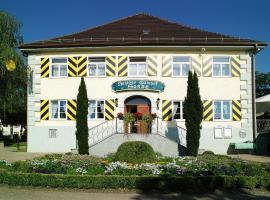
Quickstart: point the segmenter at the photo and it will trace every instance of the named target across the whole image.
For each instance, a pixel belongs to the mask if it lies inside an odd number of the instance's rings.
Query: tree
[[[79,154],[89,154],[88,135],[88,110],[88,101],[86,85],[85,84],[84,79],[82,76],[77,97],[77,105],[76,124],[76,139],[78,144],[78,148]]]
[[[199,147],[200,132],[203,113],[203,105],[201,99],[199,90],[197,74],[195,73],[189,72],[188,78],[187,95],[185,98],[184,105],[184,111],[185,123],[187,131],[186,136],[187,151],[187,155],[192,156],[197,156]]]
[[[21,123],[25,124],[26,120],[26,102],[27,80],[27,69],[24,63],[21,55],[18,51],[17,46],[23,42],[23,40],[20,32],[21,26],[14,17],[7,13],[0,10],[0,119],[5,123]],[[7,67],[8,63],[12,63],[16,68],[11,69]]]
[[[270,94],[270,72],[266,73],[256,71],[256,98],[269,94]]]

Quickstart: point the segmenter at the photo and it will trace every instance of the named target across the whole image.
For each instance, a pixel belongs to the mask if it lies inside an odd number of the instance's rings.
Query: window
[[[89,119],[104,119],[104,100],[90,100],[89,103],[88,114],[89,112]]]
[[[105,70],[106,72],[105,57],[89,57],[88,60],[88,76],[95,77],[93,76],[100,77],[104,77],[106,75]]]
[[[219,139],[223,138],[223,128],[219,126],[217,127],[215,127],[214,130],[214,137],[215,139]]]
[[[172,75],[173,77],[188,76],[188,73],[190,69],[190,57],[186,56],[183,56],[179,57],[173,57],[172,60],[173,61],[172,64]]]
[[[214,101],[214,119],[217,120],[230,120],[231,118],[231,101],[227,100],[223,101]]]
[[[173,101],[173,119],[184,119],[183,114],[183,101]]]
[[[224,130],[224,138],[228,138],[228,139],[232,138],[232,127],[225,127]]]
[[[129,76],[147,76],[147,68],[146,57],[130,57],[129,60],[129,68],[128,72]]]
[[[230,58],[228,57],[214,57],[213,60],[213,66],[212,64],[213,70],[213,76],[229,76],[231,75],[230,70]]]
[[[57,129],[49,129],[49,132],[48,137],[51,138],[57,138]]]
[[[66,100],[52,100],[51,103],[51,119],[66,119],[66,104],[67,104]]]
[[[67,58],[52,58],[51,73],[51,77],[67,77]]]

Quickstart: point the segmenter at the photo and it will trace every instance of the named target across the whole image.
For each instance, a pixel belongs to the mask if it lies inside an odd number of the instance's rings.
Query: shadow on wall
[[[176,125],[176,121],[174,120],[172,121],[167,123],[166,128],[168,129],[165,132],[165,136],[170,139],[178,143],[178,148],[179,156],[185,156],[186,154],[186,147],[180,144],[184,142],[182,141],[180,141],[181,136],[179,130],[179,129]]]

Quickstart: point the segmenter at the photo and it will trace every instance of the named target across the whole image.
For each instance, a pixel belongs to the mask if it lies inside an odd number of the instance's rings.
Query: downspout
[[[255,74],[255,55],[257,51],[257,45],[254,46],[254,51],[252,51],[251,58],[251,63],[252,83],[251,82],[252,86],[252,118],[253,134],[253,142],[255,142],[257,133],[256,115],[256,100],[255,102],[256,96],[256,91]]]

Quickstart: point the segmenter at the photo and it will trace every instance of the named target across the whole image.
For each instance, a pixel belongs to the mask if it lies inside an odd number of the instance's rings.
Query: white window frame
[[[51,57],[50,60],[50,72],[49,74],[50,78],[67,78],[68,76],[68,58],[66,57]],[[63,63],[52,63],[52,59],[66,59],[66,62],[65,66],[66,64],[66,69],[67,71],[66,76],[61,76],[60,73],[60,66],[65,64]],[[52,76],[52,67],[53,65],[57,65],[58,67],[58,76]]]
[[[50,100],[50,120],[67,120],[67,100],[63,99],[52,99],[54,100]],[[53,118],[52,115],[52,110],[53,112],[52,107],[52,101],[57,101],[58,103],[58,109],[59,109],[57,118]],[[66,103],[65,111],[66,115],[66,117],[64,118],[60,118],[60,101],[65,101]]]
[[[136,78],[141,77],[143,78],[148,77],[148,67],[147,58],[146,56],[146,61],[144,62],[130,62],[130,57],[128,57],[128,77],[132,77]],[[130,75],[130,64],[136,64],[137,66],[136,65],[137,70],[137,74],[138,74],[138,65],[141,64],[145,64],[146,66],[146,75],[134,75]],[[131,57],[133,57],[132,55]]]
[[[189,66],[189,72],[191,69],[191,57],[189,56],[172,56],[171,59],[171,71],[172,77],[188,77],[188,75],[183,75],[183,64],[188,64]],[[187,62],[174,62],[173,59],[175,57],[188,57],[189,59],[189,61]],[[174,75],[173,70],[173,65],[175,64],[179,64],[180,66],[180,75]]]
[[[173,100],[172,103],[172,111],[173,113],[174,109],[174,103],[176,102],[180,102],[180,119],[176,119],[174,118],[174,114],[172,113],[172,120],[173,119],[177,121],[183,121],[184,119],[183,104],[184,101],[182,100]]]
[[[89,113],[89,109],[90,103],[88,103],[88,120],[105,120],[105,100],[103,99],[89,99],[88,102],[93,101],[95,101],[95,118],[90,118]],[[103,118],[97,118],[97,113],[98,115],[97,108],[97,101],[103,101],[104,102],[103,106],[104,104]]]
[[[223,131],[223,127],[221,126],[217,126],[215,127],[214,128],[214,138],[217,139],[223,139],[224,136]],[[220,136],[216,134],[219,133],[216,131],[221,131],[221,135]]]
[[[232,77],[231,70],[231,57],[226,55],[219,55],[221,56],[216,56],[212,57],[212,77],[219,77],[228,78]],[[229,66],[229,75],[222,75],[222,64],[228,64]],[[229,58],[229,62],[214,62],[214,58],[216,58],[217,57],[224,57]],[[214,64],[219,64],[220,72],[221,70],[221,75],[214,75]]]
[[[106,58],[105,56],[101,56],[89,57],[88,55],[87,60],[87,77],[91,77],[92,78],[94,77],[99,78],[108,76],[106,74],[107,69],[106,62]],[[103,75],[98,75],[97,72],[98,64],[104,64],[105,68],[105,74]],[[95,65],[96,67],[96,74],[94,76],[90,75],[89,70],[89,66],[91,65]],[[97,57],[95,58],[104,57],[105,61],[104,59],[104,62],[89,62],[89,58],[94,58]]]
[[[213,100],[212,107],[213,105],[213,121],[232,121],[232,101],[230,100]],[[230,104],[230,118],[228,119],[224,119],[223,114],[224,114],[223,111],[223,103],[224,101],[228,101]],[[215,119],[215,108],[214,103],[216,102],[221,102],[221,119]]]
[[[224,139],[232,139],[233,135],[233,128],[230,126],[226,126],[225,128],[224,126],[224,131],[223,135]],[[225,136],[225,133],[226,129],[231,131],[231,135],[229,136]]]

